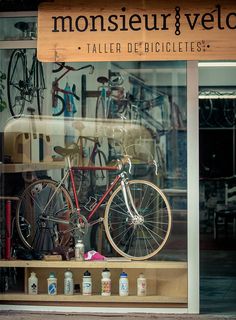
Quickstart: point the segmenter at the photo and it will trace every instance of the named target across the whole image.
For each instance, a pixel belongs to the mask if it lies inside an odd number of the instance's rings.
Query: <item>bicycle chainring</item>
[[[88,223],[86,217],[78,213],[76,209],[71,213],[70,218],[70,227],[71,233],[73,236],[75,240],[75,241],[82,238],[87,234],[88,230]]]

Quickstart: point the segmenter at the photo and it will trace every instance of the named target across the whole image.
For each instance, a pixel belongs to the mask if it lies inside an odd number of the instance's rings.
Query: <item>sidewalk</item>
[[[193,320],[197,319],[206,320],[216,319],[221,320],[231,319],[236,319],[236,315],[224,315],[216,314],[218,315],[209,314],[201,315],[179,314],[144,314],[146,313],[140,314],[134,314],[136,313],[128,314],[89,314],[79,313],[75,314],[61,313],[43,313],[21,312],[12,312],[0,311],[0,320],[144,320],[142,319],[149,320],[153,320],[157,319],[168,320],[174,319],[177,320],[188,319]]]

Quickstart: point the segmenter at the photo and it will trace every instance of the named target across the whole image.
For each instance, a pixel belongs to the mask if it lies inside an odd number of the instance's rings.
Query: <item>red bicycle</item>
[[[135,260],[144,260],[156,255],[164,246],[168,238],[171,227],[171,212],[169,204],[163,192],[153,183],[143,180],[129,180],[129,175],[132,165],[128,154],[117,160],[116,165],[105,166],[72,166],[72,158],[79,153],[80,149],[78,145],[74,145],[69,148],[65,148],[58,146],[53,149],[67,160],[68,168],[60,182],[48,179],[43,179],[35,181],[26,188],[21,196],[17,206],[16,219],[17,230],[21,239],[26,247],[42,252],[47,252],[56,247],[68,247],[71,242],[85,236],[89,228],[97,224],[103,224],[108,241],[117,253],[127,258]],[[75,180],[75,173],[77,171],[92,171],[103,170],[116,172],[115,177],[103,193],[89,209],[84,207],[79,201]],[[105,212],[101,218],[94,219],[96,212],[105,205]],[[65,186],[66,181],[70,181],[72,188],[72,196]]]
[[[72,95],[75,99],[80,100],[80,99],[76,94],[76,87],[74,84],[71,90],[68,90],[60,88],[59,84],[60,80],[66,76],[69,72],[74,71],[78,71],[89,68],[90,69],[89,73],[92,74],[95,68],[91,65],[86,65],[79,68],[75,68],[64,63],[56,63],[57,67],[57,68],[53,69],[53,73],[56,73],[62,70],[64,70],[62,74],[52,82],[52,105],[53,111],[52,115],[54,116],[58,116],[64,113],[66,107],[66,103],[62,96],[61,97],[60,93],[64,95],[65,94]]]

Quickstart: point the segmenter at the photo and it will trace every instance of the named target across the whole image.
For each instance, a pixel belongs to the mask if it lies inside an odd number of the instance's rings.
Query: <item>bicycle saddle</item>
[[[29,29],[29,24],[25,22],[18,22],[16,23],[15,23],[14,27],[15,25],[15,27],[23,32]]]
[[[108,83],[109,80],[107,80],[109,79],[103,76],[97,78],[97,82],[98,82],[103,84]]]
[[[68,148],[64,148],[60,146],[55,146],[54,149],[55,152],[64,157],[71,155],[77,154],[80,150],[79,146],[75,144],[74,144]]]

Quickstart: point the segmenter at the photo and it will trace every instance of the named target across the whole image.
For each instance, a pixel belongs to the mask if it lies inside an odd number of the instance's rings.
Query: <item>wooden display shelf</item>
[[[59,169],[64,168],[65,164],[64,161],[58,161],[52,162],[54,161],[50,162],[32,163],[18,163],[4,164],[0,164],[0,172],[5,173],[25,172],[29,172],[46,170],[55,169]]]
[[[41,294],[33,295],[18,293],[10,293],[6,294],[0,294],[0,300],[5,301],[18,301],[45,302],[43,301],[50,302],[104,302],[121,303],[125,302],[126,303],[133,303],[137,304],[144,303],[187,303],[187,297],[176,297],[152,295],[153,296],[139,296],[133,295],[125,296],[113,295],[109,296],[93,295],[87,296],[79,294],[70,295],[66,295],[60,294],[54,296],[46,294]]]
[[[11,268],[20,268],[24,269],[24,275],[22,281],[24,286],[21,292],[15,292],[13,291],[0,294],[0,301],[3,303],[15,302],[21,304],[50,304],[59,303],[66,305],[68,304],[89,306],[93,305],[108,306],[125,306],[130,307],[140,305],[144,307],[159,307],[163,306],[168,307],[178,307],[187,305],[187,274],[188,276],[187,262],[175,261],[127,261],[121,257],[116,257],[109,260],[97,261],[77,261],[73,260],[67,261],[19,260],[0,260],[0,267]],[[73,273],[74,283],[81,286],[83,275],[86,270],[90,270],[92,277],[92,284],[93,294],[90,296],[84,296],[78,293],[69,296],[63,294],[64,282],[64,271],[70,268]],[[106,297],[99,294],[101,290],[101,273],[104,268],[111,269],[112,295]],[[119,296],[119,278],[122,271],[127,272],[129,280],[129,296],[123,297]],[[47,279],[50,271],[54,271],[57,278],[57,282],[58,294],[54,296],[47,295]],[[36,272],[39,282],[38,291],[37,295],[28,295],[28,279],[31,272]],[[140,273],[144,274],[147,280],[147,295],[143,297],[136,295],[137,291],[137,279]]]
[[[187,269],[187,262],[175,261],[124,261],[121,259],[117,258],[113,260],[93,261],[77,261],[73,260],[67,261],[54,261],[32,260],[0,260],[0,267],[10,267],[33,268],[89,268],[98,269],[107,267],[112,268],[125,268],[138,269],[136,268],[145,269]]]

